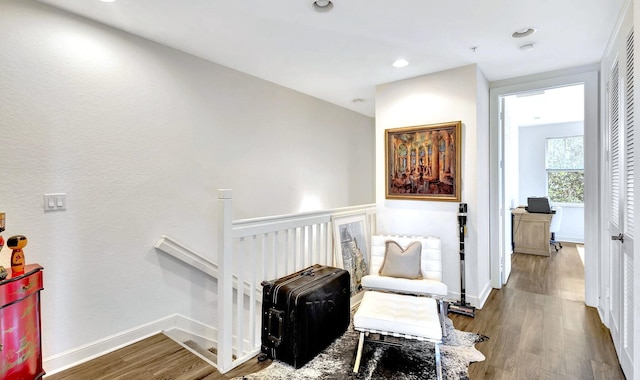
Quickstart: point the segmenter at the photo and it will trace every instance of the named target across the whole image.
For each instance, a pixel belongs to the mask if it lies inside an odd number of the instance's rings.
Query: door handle
[[[622,233],[618,233],[620,234],[616,236],[611,236],[611,240],[619,240],[622,244],[624,241],[624,235]]]

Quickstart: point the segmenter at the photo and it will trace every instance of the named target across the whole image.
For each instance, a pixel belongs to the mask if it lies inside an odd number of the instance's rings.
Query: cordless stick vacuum
[[[467,216],[467,203],[460,203],[458,212],[459,236],[460,271],[461,293],[461,298],[460,302],[451,302],[449,305],[449,312],[469,316],[475,318],[475,308],[466,302],[465,293],[465,236]]]

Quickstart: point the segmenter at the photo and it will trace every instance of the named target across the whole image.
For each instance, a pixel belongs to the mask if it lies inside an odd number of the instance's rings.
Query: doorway
[[[503,164],[504,214],[502,222],[504,230],[501,282],[506,285],[511,269],[511,256],[513,244],[511,222],[511,210],[526,206],[528,197],[548,197],[551,205],[555,213],[552,217],[554,240],[584,245],[584,84],[580,83],[559,87],[539,89],[499,97],[503,137]]]
[[[519,83],[492,88],[490,96],[490,166],[491,211],[491,283],[493,288],[500,288],[506,283],[510,269],[511,239],[511,208],[521,205],[521,198],[530,195],[546,195],[548,173],[545,168],[544,153],[546,148],[543,144],[541,164],[543,168],[542,190],[521,190],[520,173],[516,182],[508,174],[521,171],[519,163],[507,158],[515,156],[513,150],[518,151],[521,127],[504,128],[511,112],[505,103],[527,98],[531,101],[542,92],[546,93],[554,89],[565,89],[577,85],[581,86],[583,93],[582,97],[583,143],[584,152],[598,152],[598,75],[596,71],[584,71],[586,72],[537,78]],[[581,209],[584,214],[583,235],[585,262],[585,304],[596,307],[598,300],[597,248],[601,238],[598,231],[599,219],[598,198],[599,200],[598,166],[599,158],[597,154],[584,156],[584,205]],[[535,115],[531,114],[529,121],[531,125],[523,128],[534,128]],[[541,115],[539,122],[545,121]]]

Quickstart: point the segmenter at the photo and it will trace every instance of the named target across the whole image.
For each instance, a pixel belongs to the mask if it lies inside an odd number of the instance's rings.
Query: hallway
[[[486,335],[491,339],[475,346],[487,357],[484,362],[470,364],[470,380],[494,379],[624,379],[608,329],[601,323],[596,309],[584,305],[584,269],[575,244],[563,243],[564,248],[548,257],[524,254],[513,254],[512,271],[506,287],[492,291],[483,309],[477,311],[475,318],[452,314],[448,314],[457,329],[476,332]]]

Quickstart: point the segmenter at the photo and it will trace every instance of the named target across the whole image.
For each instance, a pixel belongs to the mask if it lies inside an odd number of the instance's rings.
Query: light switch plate
[[[53,211],[66,210],[66,193],[51,193],[49,194],[44,194],[44,211]]]

